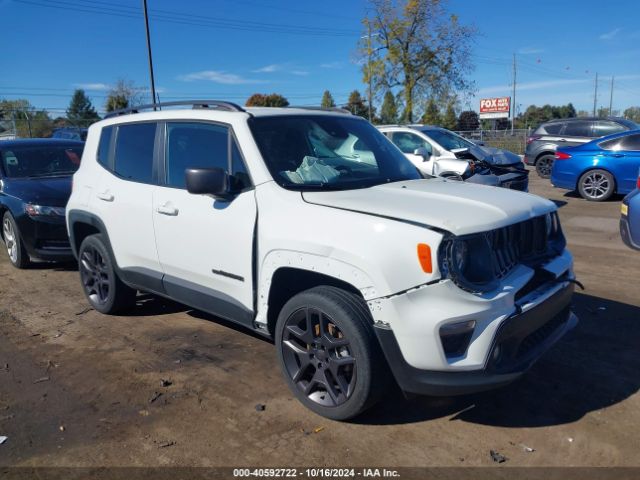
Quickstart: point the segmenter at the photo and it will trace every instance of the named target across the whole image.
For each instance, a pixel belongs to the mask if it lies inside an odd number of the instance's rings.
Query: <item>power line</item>
[[[226,29],[244,31],[261,31],[266,32],[299,35],[326,36],[352,36],[358,34],[358,31],[354,30],[319,27],[302,26],[286,24],[276,24],[243,20],[238,20],[207,16],[186,14],[179,12],[164,10],[153,10],[149,16],[154,20],[169,23],[209,28]],[[68,11],[99,14],[111,16],[136,19],[140,17],[139,13],[127,9],[128,7],[115,7],[95,6],[60,0],[48,0],[46,4],[41,0],[14,0],[19,3]]]

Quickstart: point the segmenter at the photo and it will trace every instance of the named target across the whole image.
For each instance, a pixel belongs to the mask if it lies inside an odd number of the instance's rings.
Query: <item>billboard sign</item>
[[[488,98],[480,100],[480,119],[510,118],[510,105],[511,97],[499,97],[497,98]]]

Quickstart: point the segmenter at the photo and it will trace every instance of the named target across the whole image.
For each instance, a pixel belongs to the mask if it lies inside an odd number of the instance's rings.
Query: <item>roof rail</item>
[[[309,106],[304,106],[290,105],[285,108],[293,108],[310,110],[323,111],[331,111],[348,114],[352,115],[352,112],[345,108],[337,107],[331,107]]]
[[[129,114],[139,113],[144,110],[158,109],[162,109],[162,107],[181,106],[192,106],[193,109],[207,109],[209,108],[237,112],[246,112],[241,106],[231,102],[212,100],[192,100],[190,101],[180,101],[164,102],[152,104],[148,104],[117,110],[109,113],[104,117],[105,119],[119,116]]]

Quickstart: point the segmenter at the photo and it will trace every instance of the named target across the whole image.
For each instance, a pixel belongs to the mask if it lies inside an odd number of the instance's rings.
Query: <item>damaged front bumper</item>
[[[375,331],[397,383],[404,392],[426,395],[443,396],[467,394],[499,387],[514,381],[522,375],[556,342],[569,330],[577,324],[578,319],[570,309],[571,298],[574,288],[573,284],[569,283],[547,300],[526,312],[516,313],[502,322],[495,336],[489,352],[489,359],[485,367],[479,370],[463,371],[433,371],[416,368],[407,363],[402,354],[392,329],[377,325]]]
[[[509,383],[519,377],[547,350],[577,323],[577,317],[569,310],[575,282],[572,270],[572,256],[566,249],[562,254],[534,269],[521,264],[501,282],[502,286],[495,292],[479,295],[463,291],[448,279],[369,302],[376,333],[391,370],[401,388],[406,392],[430,395],[455,395],[490,389]],[[473,324],[473,329],[462,350],[448,350],[441,332],[451,326]]]

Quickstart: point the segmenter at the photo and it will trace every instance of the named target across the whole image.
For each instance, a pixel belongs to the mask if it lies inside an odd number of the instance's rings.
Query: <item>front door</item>
[[[230,128],[225,125],[202,122],[167,122],[165,126],[164,155],[164,172],[153,194],[153,215],[159,259],[164,273],[164,285],[168,295],[192,306],[226,318],[248,324],[252,321],[254,308],[253,289],[253,257],[254,235],[257,211],[254,193],[242,157]],[[232,176],[233,189],[238,193],[229,200],[220,200],[207,195],[192,195],[185,188],[185,169],[218,167],[227,170]]]

